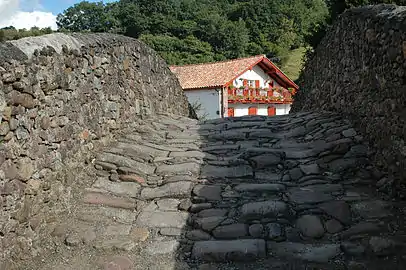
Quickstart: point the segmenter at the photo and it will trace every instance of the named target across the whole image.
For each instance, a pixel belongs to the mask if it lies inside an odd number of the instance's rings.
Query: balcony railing
[[[264,88],[243,88],[245,89],[237,88],[228,89],[228,102],[231,103],[291,103],[293,100],[293,96],[295,93],[295,91],[291,89],[288,90],[283,88],[263,89]]]

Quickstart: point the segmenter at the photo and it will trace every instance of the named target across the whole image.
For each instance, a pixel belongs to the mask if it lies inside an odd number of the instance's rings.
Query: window
[[[255,87],[255,80],[247,80],[247,83],[249,87]]]

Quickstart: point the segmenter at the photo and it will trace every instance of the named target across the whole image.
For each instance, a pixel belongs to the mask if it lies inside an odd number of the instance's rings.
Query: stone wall
[[[406,75],[406,7],[400,7],[393,5],[378,5],[351,9],[342,14],[321,42],[310,60],[306,63],[300,84],[301,89],[297,96],[292,109],[293,112],[310,110],[315,111],[324,110],[337,112],[351,119],[376,150],[374,157],[377,164],[387,169],[390,174],[405,181],[406,175],[406,146],[405,142],[406,132],[406,87],[405,83]]]
[[[188,102],[177,80],[165,63],[153,50],[137,40],[122,36],[107,34],[53,34],[40,37],[28,38],[0,44],[0,231],[0,247],[2,258],[14,259],[35,256],[36,249],[32,248],[39,241],[44,230],[49,230],[49,224],[55,222],[56,216],[70,211],[71,187],[81,181],[86,181],[86,171],[83,167],[84,162],[92,163],[94,149],[98,149],[110,141],[117,135],[137,127],[137,119],[157,113],[171,113],[188,116],[189,112]]]

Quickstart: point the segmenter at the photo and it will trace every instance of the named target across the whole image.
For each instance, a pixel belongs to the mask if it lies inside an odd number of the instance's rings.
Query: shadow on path
[[[191,149],[180,155],[200,165],[200,175],[192,173],[188,176],[195,183],[191,197],[181,201],[179,209],[190,213],[179,237],[178,263],[173,269],[265,269],[402,269],[406,265],[402,256],[404,243],[400,237],[404,237],[402,214],[397,206],[376,193],[373,184],[378,181],[385,181],[384,175],[371,166],[368,159],[368,147],[350,124],[334,114],[309,114],[304,113],[275,117],[250,116],[207,121],[196,128],[201,142],[199,151]],[[193,140],[195,130],[191,128],[182,132],[181,138]]]

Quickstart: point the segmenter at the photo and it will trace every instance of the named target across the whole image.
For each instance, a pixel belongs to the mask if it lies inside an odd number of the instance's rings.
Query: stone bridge
[[[77,200],[70,215],[54,229],[52,234],[61,239],[54,253],[34,265],[31,261],[21,269],[120,269],[340,269],[395,269],[404,264],[404,216],[398,203],[385,200],[375,192],[370,182],[381,180],[382,174],[369,161],[369,151],[362,138],[350,124],[339,116],[327,113],[298,113],[287,116],[271,117],[244,117],[210,121],[202,123],[177,115],[162,115],[138,121],[138,128],[99,152],[95,160],[86,166],[87,180],[72,191]]]
[[[282,269],[306,270],[311,269],[402,269],[406,266],[405,247],[405,201],[393,196],[395,173],[377,161],[376,154],[385,149],[380,145],[371,144],[368,132],[368,120],[354,121],[344,113],[321,111],[302,112],[299,108],[308,106],[309,92],[303,91],[292,114],[272,117],[253,116],[203,121],[195,120],[178,83],[165,64],[152,50],[137,40],[109,34],[54,34],[43,37],[29,38],[1,44],[0,81],[0,199],[0,269],[128,270]],[[382,6],[363,10],[372,18],[400,12],[395,6]],[[391,145],[391,153],[402,154]],[[343,20],[355,15],[349,11]]]

